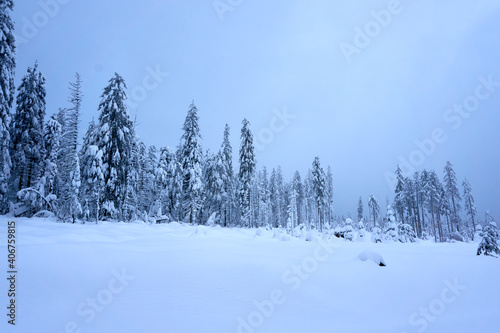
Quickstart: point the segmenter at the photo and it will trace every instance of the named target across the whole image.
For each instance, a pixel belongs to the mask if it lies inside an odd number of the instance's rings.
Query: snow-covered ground
[[[414,244],[376,244],[369,242],[348,242],[338,239],[308,242],[299,239],[279,240],[264,230],[258,237],[255,230],[196,227],[175,223],[160,225],[110,223],[78,225],[64,224],[42,219],[14,219],[17,223],[17,251],[18,273],[17,324],[14,328],[7,324],[6,314],[8,282],[4,278],[0,284],[3,311],[0,332],[94,332],[173,332],[177,333],[190,332],[385,332],[500,332],[500,259],[476,255],[477,243],[436,244],[429,242]],[[7,274],[7,217],[0,217],[0,268]],[[376,264],[381,258],[385,261],[385,268]]]

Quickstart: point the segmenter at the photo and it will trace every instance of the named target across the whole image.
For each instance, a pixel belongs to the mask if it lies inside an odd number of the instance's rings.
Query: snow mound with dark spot
[[[379,266],[386,266],[386,264],[382,256],[374,251],[365,250],[359,254],[357,258],[362,261],[372,260],[370,261],[372,261]]]

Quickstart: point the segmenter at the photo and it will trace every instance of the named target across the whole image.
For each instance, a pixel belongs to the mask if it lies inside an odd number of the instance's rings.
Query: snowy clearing
[[[16,218],[17,228],[18,297],[16,327],[7,324],[4,313],[0,331],[5,332],[205,332],[398,332],[498,332],[500,325],[500,259],[476,255],[477,243],[435,244],[431,242],[420,242],[416,244],[353,242],[337,239],[309,242],[293,238],[285,241],[274,238],[272,232],[246,229],[225,229],[201,226],[195,227],[177,223],[158,225],[111,223],[76,225],[56,223],[52,220]],[[7,272],[7,223],[11,218],[1,216],[0,221],[0,238],[3,272]],[[6,314],[8,281],[4,278],[1,284],[2,306]],[[374,264],[381,256],[387,266],[381,267]]]

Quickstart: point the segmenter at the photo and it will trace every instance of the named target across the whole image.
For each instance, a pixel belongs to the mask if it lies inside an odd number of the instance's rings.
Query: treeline
[[[237,168],[233,167],[233,150],[230,143],[230,127],[225,125],[220,148],[215,152],[202,150],[198,110],[194,103],[189,106],[180,141],[176,148],[147,146],[136,136],[135,125],[130,119],[126,107],[126,82],[116,73],[104,88],[98,108],[98,120],[90,122],[79,150],[78,137],[82,98],[82,81],[78,73],[69,87],[69,105],[46,119],[45,80],[37,65],[28,69],[14,94],[15,45],[12,22],[8,14],[13,7],[10,1],[0,7],[0,20],[2,32],[0,62],[0,213],[12,212],[17,215],[54,214],[63,221],[133,220],[156,221],[184,221],[195,224],[218,224],[225,227],[231,226],[283,228],[292,234],[294,229],[326,231],[351,226],[351,216],[335,216],[333,209],[333,177],[330,166],[323,168],[318,157],[313,160],[311,167],[303,177],[297,170],[290,181],[285,179],[280,167],[270,170],[264,167],[258,170],[250,123],[244,118],[241,129]],[[398,231],[405,235],[414,233],[421,238],[433,237],[437,241],[471,239],[479,223],[470,184],[464,179],[463,192],[459,191],[452,165],[448,161],[442,182],[434,171],[417,172],[413,177],[404,177],[398,166],[396,173],[397,183],[393,205],[395,215],[389,207],[384,218],[374,195],[368,197],[368,217],[364,217],[363,198],[358,201],[358,219],[353,228],[364,230],[363,218],[367,223],[367,229],[388,234],[396,240]],[[465,209],[465,218],[460,217],[462,201]],[[15,98],[15,111],[11,114]]]

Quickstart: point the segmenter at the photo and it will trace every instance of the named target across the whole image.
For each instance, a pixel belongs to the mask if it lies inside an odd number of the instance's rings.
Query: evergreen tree
[[[298,171],[295,171],[293,178],[292,190],[296,192],[297,208],[297,223],[302,225],[303,221],[303,213],[304,195],[304,191],[302,182],[300,174]]]
[[[288,212],[288,220],[287,227],[289,228],[291,236],[295,236],[294,231],[298,224],[297,219],[298,215],[297,210],[297,193],[293,187],[292,188],[290,196],[290,203],[288,207],[287,214]]]
[[[127,178],[125,200],[122,209],[122,216],[125,220],[130,221],[136,220],[142,213],[140,210],[140,203],[139,201],[141,196],[140,189],[140,176],[142,172],[141,167],[141,162],[140,147],[144,145],[136,135],[135,132],[135,124],[131,129],[131,136],[130,157],[128,161],[127,172]]]
[[[102,153],[103,171],[104,181],[105,185],[102,198],[102,205],[104,217],[113,218],[119,218],[122,212],[123,205],[126,199],[127,189],[129,179],[128,175],[131,156],[131,149],[133,141],[132,130],[133,125],[128,115],[125,103],[127,97],[125,92],[126,86],[125,81],[119,74],[115,73],[115,76],[109,80],[108,86],[104,89],[99,107],[99,113],[98,148]]]
[[[376,227],[378,218],[380,212],[380,208],[378,202],[372,193],[369,198],[368,204],[370,211],[371,214],[373,218],[373,222],[375,228]]]
[[[329,165],[327,169],[326,180],[326,202],[327,206],[326,213],[326,223],[331,224],[333,221],[333,197],[334,193],[333,184],[333,177],[332,173],[331,168]]]
[[[215,154],[208,151],[205,158],[203,170],[204,196],[205,215],[204,220],[209,219],[215,212],[217,215],[215,222],[220,220],[222,209],[222,204],[224,193],[224,185],[222,175],[223,171],[222,160],[222,152]]]
[[[146,147],[143,143],[140,148],[142,158],[141,159],[140,191],[140,196],[141,210],[147,212],[148,214],[152,213],[151,209],[153,205],[158,192],[155,186],[155,170],[158,163],[157,150],[155,146],[150,146],[147,150],[146,154]]]
[[[247,119],[242,120],[241,143],[239,153],[239,157],[240,167],[238,176],[239,186],[239,199],[241,222],[242,226],[251,226],[250,215],[250,198],[251,184],[254,176],[256,164],[255,157],[253,140],[253,136],[249,128],[250,124]]]
[[[82,210],[79,200],[79,192],[81,184],[80,164],[77,145],[78,143],[78,126],[82,100],[81,86],[82,82],[79,74],[76,73],[75,83],[70,83],[70,98],[69,100],[72,105],[70,109],[61,109],[59,116],[62,121],[62,130],[61,143],[58,167],[61,184],[59,201],[60,205],[59,217],[66,221],[70,219],[74,222],[77,215],[81,214]]]
[[[234,204],[233,195],[234,197],[234,174],[232,162],[232,148],[231,144],[229,140],[230,130],[229,126],[226,124],[225,126],[223,142],[221,147],[220,156],[220,161],[222,169],[220,173],[223,184],[222,203],[222,211],[221,215],[223,227],[231,223],[231,216]]]
[[[285,184],[281,166],[278,166],[276,170],[276,179],[275,177],[276,185],[276,193],[277,215],[278,225],[285,226],[287,219],[287,211],[288,203],[287,205],[288,197]]]
[[[267,170],[264,166],[262,170],[258,175],[259,181],[259,192],[260,190],[259,197],[260,201],[259,206],[259,217],[258,219],[263,226],[269,226],[271,222],[271,211],[270,188],[270,184],[268,179]]]
[[[465,208],[467,215],[472,224],[472,234],[474,234],[476,230],[476,226],[475,217],[477,214],[477,210],[475,206],[474,199],[472,193],[471,185],[470,184],[466,177],[463,182],[463,196]]]
[[[321,167],[319,157],[316,157],[313,162],[312,169],[312,183],[314,194],[314,198],[316,206],[319,223],[319,229],[321,233],[323,229],[324,218],[324,214],[326,203],[326,177],[323,168]]]
[[[358,207],[357,211],[358,215],[358,221],[361,221],[363,218],[363,210],[364,210],[363,206],[362,197],[360,196],[358,203]]]
[[[396,241],[398,241],[399,238],[398,229],[397,223],[391,206],[389,205],[387,208],[387,217],[385,235],[387,240]]]
[[[15,86],[14,82],[16,61],[15,60],[15,53],[16,47],[14,33],[14,24],[9,14],[13,9],[13,0],[2,0],[0,3],[0,96],[0,213],[6,213],[8,210],[8,184],[11,174],[12,163],[10,154],[11,136],[9,129],[11,117],[10,112],[14,100]]]
[[[44,158],[43,177],[45,177],[44,181],[45,185],[44,196],[53,195],[55,196],[60,186],[60,182],[58,178],[59,173],[58,168],[58,158],[62,128],[60,124],[56,119],[56,115],[52,115],[45,125],[43,138],[44,146]]]
[[[452,164],[448,161],[444,169],[444,186],[447,200],[452,204],[450,204],[451,212],[451,216],[450,216],[452,228],[455,227],[456,231],[460,232],[460,222],[459,212],[461,208],[460,204],[461,198],[457,185],[457,181],[454,169]]]
[[[500,255],[500,248],[498,244],[498,239],[499,241],[500,235],[496,223],[492,221],[485,228],[483,232],[483,238],[479,246],[477,252],[477,256],[482,254],[487,255],[494,256],[493,253]]]
[[[203,191],[202,186],[202,160],[201,137],[199,126],[198,110],[193,101],[190,106],[183,127],[184,132],[181,141],[180,161],[183,174],[182,189],[182,207],[184,220],[190,223],[198,223],[198,217],[202,204],[202,195]]]
[[[343,236],[345,240],[352,241],[354,237],[354,230],[352,225],[353,223],[352,219],[349,216],[345,221],[345,225],[343,229]]]
[[[395,192],[394,207],[399,217],[404,224],[405,199],[404,196],[404,183],[405,179],[402,174],[402,171],[398,164],[396,172],[396,176],[397,182]]]
[[[16,101],[17,107],[11,126],[12,149],[11,154],[13,161],[13,170],[14,184],[13,188],[16,192],[21,189],[35,187],[40,176],[42,158],[43,140],[43,124],[46,106],[45,99],[46,94],[45,87],[45,79],[39,71],[37,62],[33,68],[28,68],[27,73],[22,79],[21,84],[18,89],[18,93]]]
[[[428,181],[426,184],[424,191],[425,191],[427,198],[428,211],[431,211],[432,224],[435,240],[435,242],[438,242],[438,235],[439,237],[439,241],[443,241],[443,232],[440,219],[441,211],[440,203],[441,203],[440,197],[443,190],[442,185],[435,171],[430,171]]]
[[[95,125],[93,118],[90,123],[87,131],[84,137],[82,147],[79,154],[79,158],[81,161],[81,183],[80,200],[84,206],[83,211],[84,215],[87,220],[94,216],[98,222],[104,186],[103,155],[102,151],[99,149],[97,139],[98,130]]]

